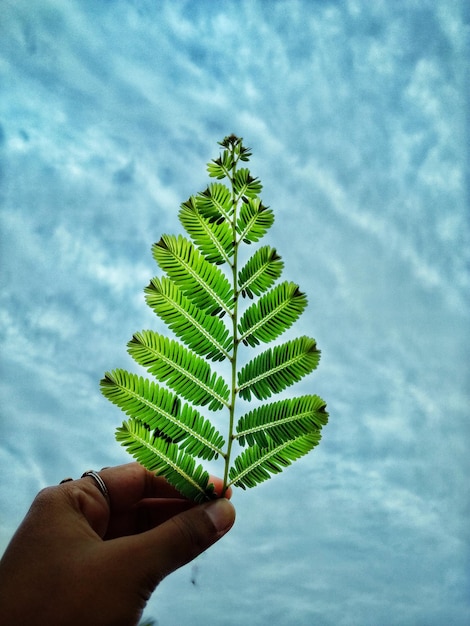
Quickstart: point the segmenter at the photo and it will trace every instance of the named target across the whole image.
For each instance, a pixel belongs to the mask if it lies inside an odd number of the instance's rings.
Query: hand
[[[137,624],[147,601],[158,583],[168,574],[190,561],[218,540],[232,527],[235,517],[234,507],[223,497],[198,506],[184,498],[162,478],[155,476],[136,463],[105,469],[99,473],[109,491],[110,505],[91,476],[45,489],[39,493],[0,561],[0,623],[57,626],[114,625],[132,625]],[[221,492],[221,480],[214,479],[217,494]]]

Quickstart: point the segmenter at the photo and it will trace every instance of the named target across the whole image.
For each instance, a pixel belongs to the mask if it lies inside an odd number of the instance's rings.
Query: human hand
[[[137,623],[152,592],[164,577],[194,558],[223,536],[234,525],[235,510],[227,499],[222,498],[197,506],[185,499],[161,477],[157,477],[137,463],[130,464],[104,469],[99,473],[109,491],[109,503],[91,476],[45,489],[39,493],[0,561],[0,624],[106,626],[133,625]],[[221,492],[221,481],[214,479],[216,494]]]

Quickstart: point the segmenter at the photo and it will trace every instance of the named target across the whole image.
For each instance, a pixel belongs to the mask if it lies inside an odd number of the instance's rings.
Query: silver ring
[[[105,498],[109,506],[110,502],[109,492],[105,483],[101,477],[96,471],[92,470],[88,470],[83,473],[81,477],[82,478],[89,476],[94,479],[99,489]]]

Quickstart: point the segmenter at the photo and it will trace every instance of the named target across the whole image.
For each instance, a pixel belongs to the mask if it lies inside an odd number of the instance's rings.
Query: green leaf
[[[205,218],[199,211],[194,196],[191,196],[190,199],[181,205],[179,216],[181,223],[208,262],[218,264],[229,262],[234,252],[234,248],[232,230],[229,225],[224,219],[222,222],[212,222]]]
[[[256,357],[241,369],[238,376],[238,390],[241,397],[246,400],[250,400],[252,395],[262,401],[273,394],[278,393],[299,380],[317,367],[320,357],[320,352],[317,348],[315,340],[304,336],[267,350]]]
[[[243,146],[243,139],[236,136],[232,134],[232,135],[225,137],[223,141],[217,143],[223,147],[230,151],[233,151],[233,153],[236,157],[235,164],[238,159],[244,161],[248,161],[252,154],[250,148]]]
[[[319,397],[315,395],[307,395],[298,398],[286,399],[270,404],[263,404],[241,417],[236,428],[237,432],[236,437],[242,445],[252,445],[257,444],[262,447],[268,446],[271,439],[276,443],[280,443],[320,429],[328,422],[328,415],[326,408],[326,403]]]
[[[176,341],[167,338],[150,330],[136,333],[128,344],[129,353],[135,361],[144,367],[160,381],[165,383],[181,396],[196,405],[205,406],[212,410],[218,410],[228,405],[229,389],[227,384],[222,377],[211,371],[210,366],[205,359],[199,357]]]
[[[245,197],[254,198],[262,191],[262,185],[258,178],[253,178],[247,168],[243,168],[238,170],[237,170],[233,178],[233,185],[237,198]]]
[[[103,395],[123,410],[128,416],[140,421],[159,436],[172,443],[178,443],[180,448],[184,449],[190,454],[206,459],[212,459],[223,453],[221,449],[224,444],[224,439],[216,430],[209,420],[202,417],[194,408],[187,404],[182,404],[178,397],[166,389],[144,378],[120,369],[107,373],[101,382],[101,388]]]
[[[217,267],[206,261],[202,255],[190,241],[181,236],[174,236],[164,235],[159,242],[153,245],[152,249],[154,257],[160,267],[195,305],[212,315],[222,312],[230,313],[233,305],[233,291],[227,278]]]
[[[284,399],[269,404],[264,401],[299,381],[317,367],[321,355],[313,338],[301,337],[272,347],[262,352],[251,350],[240,367],[241,342],[249,349],[276,340],[297,321],[306,308],[307,298],[295,282],[279,282],[284,264],[275,249],[267,245],[259,247],[250,257],[246,252],[246,245],[256,244],[274,223],[274,214],[259,198],[263,184],[243,165],[251,157],[251,150],[243,145],[242,139],[232,134],[222,139],[220,156],[208,164],[209,184],[180,205],[179,220],[188,238],[178,235],[164,235],[151,249],[162,275],[151,280],[144,293],[147,303],[175,338],[150,330],[135,334],[127,347],[135,362],[147,369],[156,381],[121,370],[109,371],[100,383],[103,394],[125,412],[129,419],[117,430],[117,438],[139,462],[166,479],[189,498],[201,502],[215,495],[207,473],[196,461],[197,456],[211,461],[220,456],[223,463],[223,494],[230,484],[244,488],[258,484],[310,450],[319,442],[321,429],[328,419],[325,401],[313,395]],[[224,413],[227,425],[226,442],[217,429],[199,407]],[[261,406],[247,411],[237,422],[239,401],[259,399]],[[233,442],[247,447],[232,465]],[[219,371],[210,364],[211,360],[225,363]],[[254,300],[247,307],[244,298]]]
[[[255,242],[262,238],[274,222],[274,215],[270,208],[263,205],[259,198],[248,198],[243,201],[240,206],[239,217],[237,221],[236,227],[240,240],[249,243]]]
[[[240,271],[238,277],[239,285],[239,289],[242,295],[246,295],[251,298],[255,295],[260,295],[269,289],[280,276],[281,276],[284,264],[274,248],[267,246],[261,246],[251,257],[246,264]]]
[[[209,176],[214,177],[212,178],[222,179],[229,176],[232,168],[234,164],[234,159],[229,150],[224,150],[220,156],[212,161],[208,164],[207,169]]]
[[[154,277],[145,291],[147,303],[154,311],[185,344],[200,356],[204,356],[210,359],[219,361],[230,358],[228,351],[232,345],[232,339],[226,326],[218,317],[208,315],[191,303],[176,285],[169,279],[164,277],[160,280]]]
[[[230,484],[245,488],[253,487],[271,477],[271,475],[279,473],[293,462],[306,454],[318,444],[321,438],[321,432],[317,430],[306,435],[280,443],[270,442],[267,447],[261,447],[256,444],[244,450],[235,460],[229,472]]]
[[[261,297],[258,302],[253,303],[245,312],[241,319],[239,324],[240,340],[248,345],[255,346],[261,341],[268,342],[275,339],[293,324],[303,312],[307,304],[307,299],[296,284],[291,282],[283,282]]]
[[[202,216],[211,221],[216,221],[225,220],[229,221],[234,209],[232,201],[232,194],[226,186],[220,183],[211,183],[204,192],[201,192],[196,196],[195,201],[198,211]]]
[[[141,421],[132,418],[123,423],[116,431],[116,438],[136,460],[150,471],[163,477],[181,493],[189,499],[199,503],[209,500],[213,497],[214,487],[209,481],[209,475],[200,464],[196,466],[195,459],[188,453],[179,449],[177,445],[155,437]]]

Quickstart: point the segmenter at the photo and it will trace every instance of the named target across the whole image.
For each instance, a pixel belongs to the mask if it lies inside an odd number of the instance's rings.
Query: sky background
[[[143,289],[157,272],[150,250],[161,235],[182,233],[177,216],[180,203],[207,186],[206,162],[218,155],[217,141],[234,132],[254,151],[249,168],[264,183],[262,198],[275,212],[276,222],[264,242],[275,246],[285,262],[283,278],[297,282],[309,297],[309,306],[294,328],[294,334],[315,336],[323,355],[318,370],[293,389],[297,394],[315,393],[326,399],[331,418],[319,447],[278,476],[250,491],[236,490],[233,497],[238,515],[235,527],[217,546],[161,583],[145,613],[161,626],[204,625],[462,625],[470,622],[469,459],[470,240],[467,100],[470,9],[464,0],[172,1],[0,0],[0,132],[1,292],[0,551],[4,548],[38,489],[89,469],[132,460],[113,438],[124,415],[99,394],[99,381],[106,369],[134,368],[125,347],[132,334],[145,328],[164,329],[144,302]]]

